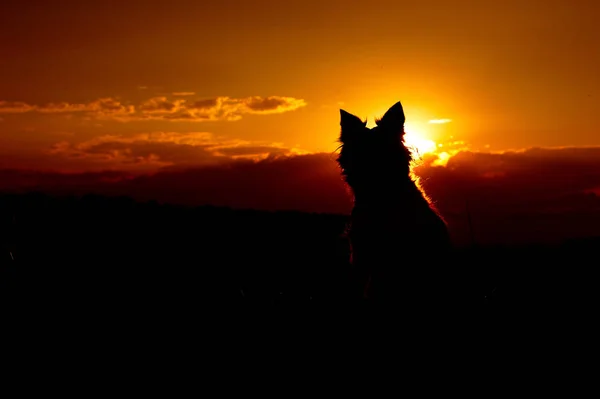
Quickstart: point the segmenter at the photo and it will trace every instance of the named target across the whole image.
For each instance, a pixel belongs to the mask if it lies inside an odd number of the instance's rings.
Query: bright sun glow
[[[416,157],[421,156],[427,153],[435,153],[437,149],[437,146],[435,142],[431,140],[425,138],[425,136],[407,126],[405,129],[405,137],[404,135],[405,144],[416,152]]]
[[[441,143],[437,143],[428,138],[427,129],[427,125],[423,126],[420,124],[412,125],[406,122],[404,141],[406,145],[411,151],[415,160],[417,161],[427,154],[433,154],[434,156],[431,160],[431,165],[438,166],[442,166],[446,165],[449,159],[458,152],[466,147],[462,141],[454,141]],[[439,124],[448,123],[451,119],[444,119],[440,120],[431,120],[429,123]],[[367,127],[372,128],[376,126],[375,121],[368,119],[367,123]]]

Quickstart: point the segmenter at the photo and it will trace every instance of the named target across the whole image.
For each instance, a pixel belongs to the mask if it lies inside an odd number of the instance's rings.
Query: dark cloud
[[[431,156],[414,170],[420,177],[420,183],[447,220],[458,243],[470,243],[471,233],[479,243],[507,243],[558,240],[575,237],[600,235],[600,148],[564,148],[560,149],[532,149],[520,152],[490,153],[462,152],[449,159],[447,166],[434,166]],[[127,173],[75,175],[28,174],[21,178],[20,172],[4,172],[0,177],[3,186],[18,187],[29,185],[49,189],[68,188],[80,190],[95,188],[105,194],[130,195],[140,200],[156,199],[160,201],[190,205],[210,204],[259,209],[293,209],[318,212],[348,213],[351,208],[351,199],[335,162],[335,154],[319,154],[291,156],[275,152],[262,161],[236,160],[202,167],[184,168],[181,164],[164,168],[158,173],[133,177]],[[89,151],[107,154],[111,151],[129,149],[130,160],[158,153],[164,159],[190,159],[198,155],[193,151],[183,156],[177,153],[178,149],[146,141],[138,146],[100,144]],[[238,152],[233,146],[227,155],[255,152],[252,147]]]
[[[26,103],[17,101],[0,101],[0,113],[22,113],[32,111],[35,107]]]
[[[201,165],[222,163],[230,160],[229,158],[217,155],[211,150],[209,145],[197,145],[181,144],[166,142],[135,141],[130,143],[110,142],[101,143],[86,149],[87,154],[92,155],[97,154],[104,155],[122,163],[137,163],[146,161],[169,164],[192,164]]]
[[[23,172],[26,178],[20,180],[18,171],[3,171],[12,178],[0,180],[3,184],[2,189],[21,189],[34,188],[55,193],[75,192],[80,194],[89,191],[111,195],[128,195],[140,200],[154,199],[170,203],[190,205],[211,204],[243,208],[250,208],[267,210],[284,209],[295,209],[305,211],[343,213],[351,210],[351,199],[342,181],[337,167],[330,154],[307,155],[283,157],[278,155],[271,156],[261,161],[242,160],[230,161],[223,164],[187,169],[180,167],[170,167],[151,175],[138,175],[134,179],[130,173],[108,172],[70,175],[35,172]],[[112,178],[111,183],[105,183],[108,177]]]
[[[342,213],[350,210],[351,200],[341,179],[336,165],[328,154],[309,155],[284,157],[271,157],[258,162],[248,161],[235,161],[225,165],[183,170],[166,170],[149,177],[141,177],[130,183],[135,184],[137,194],[145,198],[159,198],[163,201],[187,204],[215,204],[241,208],[250,208],[267,210],[286,209],[293,209],[305,211]]]
[[[290,99],[279,97],[275,97],[270,97],[263,98],[259,97],[254,97],[249,99],[246,103],[248,108],[255,111],[270,111],[278,109],[279,107],[283,107],[287,106],[291,103]]]
[[[180,100],[170,101],[165,97],[156,97],[145,101],[141,103],[138,109],[144,112],[152,113],[155,112],[161,113],[163,112],[170,113],[180,108],[180,106],[184,101]]]
[[[293,150],[273,144],[256,142],[248,142],[237,140],[217,140],[212,133],[204,132],[177,133],[173,132],[156,132],[129,136],[118,136],[110,135],[97,137],[88,141],[73,143],[64,141],[53,145],[48,153],[56,157],[78,158],[105,164],[111,167],[124,167],[124,165],[138,164],[153,165],[157,168],[176,165],[200,166],[220,164],[230,161],[234,158],[243,157],[258,159],[269,157],[294,154]]]
[[[213,98],[211,99],[207,99],[195,101],[188,105],[188,108],[195,109],[206,109],[211,108],[217,106],[217,98]]]
[[[159,118],[168,121],[193,121],[210,120],[210,115],[203,114],[199,113],[191,113],[186,111],[182,111],[182,112],[162,114]]]
[[[280,154],[282,155],[291,154],[291,150],[286,148],[282,148],[271,146],[240,146],[236,147],[226,147],[218,150],[219,153],[228,156],[244,156],[266,154]]]
[[[466,240],[471,233],[466,209],[470,212],[471,225],[475,238],[483,242],[494,241],[527,241],[533,238],[542,240],[559,239],[576,236],[600,235],[600,197],[595,193],[600,184],[600,147],[547,149],[535,148],[519,152],[491,153],[461,152],[450,159],[445,167],[425,164],[415,170],[421,177],[421,183],[454,228],[462,240]]]

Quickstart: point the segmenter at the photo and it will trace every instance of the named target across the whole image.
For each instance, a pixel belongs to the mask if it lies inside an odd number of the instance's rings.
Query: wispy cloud
[[[443,124],[448,123],[452,121],[452,119],[447,119],[448,118],[444,119],[433,119],[428,121],[428,123],[433,124]]]
[[[173,92],[172,95],[175,96],[193,96],[197,94],[194,92]]]
[[[35,107],[24,102],[16,101],[4,101],[0,100],[0,113],[23,113],[31,111],[36,108]]]
[[[31,112],[36,112],[48,114],[59,113],[83,113],[87,116],[102,119],[113,119],[125,122],[130,121],[149,120],[182,121],[194,122],[227,120],[232,121],[239,120],[245,115],[258,115],[277,114],[292,111],[307,105],[303,99],[280,96],[233,98],[224,96],[211,98],[187,99],[177,98],[173,99],[165,96],[158,96],[146,100],[135,106],[114,98],[103,98],[87,103],[74,103],[62,102],[43,105],[34,105],[23,102],[0,101],[0,113],[13,114]],[[178,95],[192,97],[194,93],[173,93]]]
[[[272,157],[303,154],[307,152],[292,148],[287,148],[283,144],[260,141],[251,141],[221,138],[209,132],[193,132],[187,133],[165,132],[154,132],[129,136],[107,135],[76,143],[64,141],[55,144],[46,152],[51,155],[65,157],[72,160],[82,160],[105,164],[123,169],[135,169],[141,166],[159,168],[167,166],[193,166],[219,164],[236,159],[259,160]]]
[[[73,113],[84,112],[95,116],[99,118],[116,118],[130,116],[136,113],[134,105],[126,105],[114,98],[102,98],[85,104],[74,104],[65,102],[57,103],[50,103],[43,106],[35,107],[34,110],[41,113]]]
[[[87,103],[70,103],[66,102],[50,103],[41,106],[28,104],[23,102],[0,101],[0,113],[9,114],[32,112],[36,112],[48,114],[63,113],[85,113],[92,114],[100,118],[113,117],[120,117],[135,114],[135,107],[131,105],[126,105],[114,98],[103,98]]]
[[[169,99],[165,96],[152,98],[142,103],[138,108],[138,112],[134,117],[138,119],[177,121],[217,121],[222,120],[233,121],[241,119],[244,115],[259,114],[277,114],[292,111],[305,106],[305,100],[288,97],[273,96],[267,97],[253,97],[239,98],[221,97],[191,100],[183,99]]]

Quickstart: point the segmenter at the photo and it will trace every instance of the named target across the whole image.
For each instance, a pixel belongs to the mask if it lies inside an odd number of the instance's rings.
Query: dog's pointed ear
[[[376,125],[392,129],[395,131],[402,131],[405,121],[405,117],[403,109],[401,102],[398,102],[392,106],[384,115],[378,122]]]
[[[366,123],[356,116],[347,112],[346,110],[340,109],[340,124],[343,130],[345,128],[350,128],[363,127],[367,124]]]
[[[340,108],[340,116],[341,134],[340,138],[343,143],[348,140],[356,134],[356,132],[361,130],[361,129],[365,128],[367,122],[362,120],[356,116],[347,112]]]

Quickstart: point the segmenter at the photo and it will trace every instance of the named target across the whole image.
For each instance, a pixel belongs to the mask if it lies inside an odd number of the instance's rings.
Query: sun
[[[405,123],[404,128],[405,133],[404,138],[405,145],[410,149],[415,160],[421,160],[426,154],[434,155],[435,160],[433,164],[445,164],[449,155],[441,148],[446,146],[445,145],[439,144],[429,138],[431,136],[428,131],[429,126],[422,122],[418,121],[413,123]],[[376,118],[367,118],[367,127],[372,128],[376,126]],[[383,112],[375,112],[374,115],[381,115]],[[445,119],[435,123],[444,123]]]
[[[435,142],[427,138],[423,133],[407,124],[405,127],[405,134],[404,139],[406,146],[410,148],[414,152],[416,157],[422,156],[428,153],[432,154],[435,153],[438,147]]]

